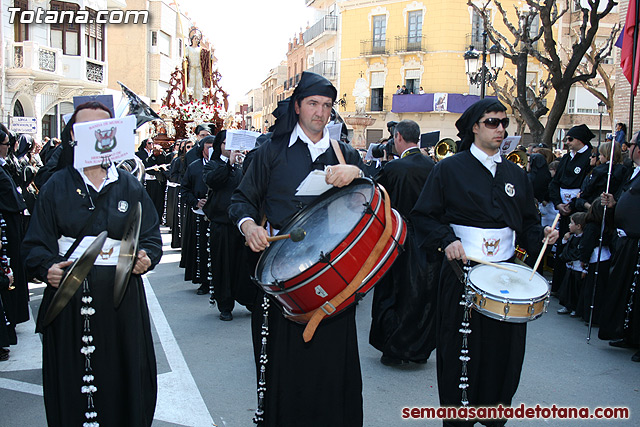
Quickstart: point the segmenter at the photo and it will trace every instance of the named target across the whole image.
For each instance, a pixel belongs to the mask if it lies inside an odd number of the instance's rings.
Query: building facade
[[[287,78],[287,65],[286,61],[282,61],[278,66],[270,70],[268,75],[261,84],[263,95],[263,106],[262,108],[263,112],[262,116],[263,122],[263,131],[267,129],[274,124],[275,119],[272,113],[277,106],[277,101],[284,99],[283,95],[284,89],[284,83]],[[253,125],[257,128],[256,124]]]
[[[2,47],[0,57],[1,72],[0,106],[1,120],[10,126],[12,117],[34,117],[37,125],[33,136],[37,139],[59,136],[63,126],[62,115],[73,112],[73,96],[102,94],[108,83],[108,25],[95,23],[82,25],[68,22],[55,24],[21,24],[19,17],[23,12],[36,11],[39,7],[46,10],[69,11],[88,10],[90,19],[95,18],[97,11],[107,9],[121,9],[126,6],[123,0],[56,1],[34,0],[2,0],[0,39]],[[13,24],[9,22],[10,16],[9,8],[18,8]]]

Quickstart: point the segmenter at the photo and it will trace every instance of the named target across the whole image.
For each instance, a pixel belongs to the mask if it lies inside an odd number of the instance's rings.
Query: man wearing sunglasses
[[[428,251],[443,250],[448,262],[443,262],[438,291],[437,358],[438,388],[441,406],[483,406],[510,405],[519,383],[526,343],[526,324],[501,322],[474,311],[465,322],[465,307],[460,304],[464,291],[464,285],[455,271],[460,270],[460,261],[466,264],[468,257],[492,262],[513,261],[515,253],[514,243],[517,237],[519,243],[531,253],[538,254],[545,236],[549,236],[552,243],[559,237],[557,231],[541,226],[534,204],[533,189],[524,171],[515,164],[500,156],[499,150],[509,124],[505,106],[495,99],[486,98],[475,103],[464,112],[456,124],[461,139],[458,153],[437,163],[431,173],[411,214],[418,242]],[[455,422],[446,419],[444,426],[472,426],[474,422]],[[488,426],[503,426],[506,420],[488,420],[482,422]],[[466,336],[466,348],[461,330],[470,329],[471,333]],[[463,374],[463,359],[465,359],[467,374]]]
[[[549,186],[549,196],[554,205],[561,215],[559,223],[559,232],[563,237],[569,230],[570,215],[576,211],[575,203],[584,180],[589,174],[591,170],[590,160],[592,147],[590,142],[595,136],[585,124],[570,128],[564,140],[569,152],[562,157],[556,172]],[[564,263],[556,256],[552,284],[552,291],[557,292],[564,276],[565,270]],[[557,256],[562,253],[562,247],[558,247],[556,251]],[[557,246],[562,246],[560,242]]]

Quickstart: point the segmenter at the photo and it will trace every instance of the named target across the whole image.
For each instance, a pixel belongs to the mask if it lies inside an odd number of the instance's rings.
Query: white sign
[[[10,117],[10,129],[15,132],[19,134],[33,134],[37,133],[37,122],[35,117]]]
[[[326,127],[329,133],[329,138],[338,141],[342,140],[341,139],[342,123],[331,123],[326,126]]]
[[[225,150],[236,150],[238,151],[251,150],[255,147],[256,140],[261,134],[257,132],[246,130],[241,130],[231,129],[227,131],[226,135]]]
[[[448,93],[435,93],[434,96],[434,102],[433,111],[447,111],[448,107]]]
[[[124,160],[133,158],[135,154],[135,132],[136,120],[135,116],[125,116],[127,117],[106,120],[78,123],[73,125],[73,130],[77,144],[74,149],[74,168],[79,169],[102,164],[107,159],[114,163]]]
[[[501,155],[506,156],[515,150],[520,142],[521,136],[510,136],[505,138],[504,139],[500,148],[500,153]]]

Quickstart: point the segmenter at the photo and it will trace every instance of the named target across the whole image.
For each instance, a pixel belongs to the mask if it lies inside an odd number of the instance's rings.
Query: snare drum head
[[[472,285],[487,294],[493,295],[499,299],[522,300],[536,299],[545,295],[549,290],[549,285],[546,279],[537,273],[533,277],[531,281],[529,281],[532,271],[530,268],[518,264],[506,263],[498,263],[514,270],[517,272],[512,272],[496,268],[492,266],[480,264],[472,268],[469,274],[469,279]]]
[[[283,282],[300,274],[318,262],[321,252],[327,254],[333,251],[351,232],[364,216],[366,209],[365,204],[373,199],[374,187],[371,181],[363,180],[337,191],[332,190],[329,194],[308,207],[298,215],[281,230],[278,234],[286,234],[297,228],[301,228],[307,233],[302,241],[294,242],[289,239],[272,242],[260,259],[256,269],[256,277],[262,284],[273,283],[277,280]]]

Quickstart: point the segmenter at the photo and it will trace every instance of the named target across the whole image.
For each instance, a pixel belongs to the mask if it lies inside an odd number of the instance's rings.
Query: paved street
[[[210,307],[207,296],[196,296],[196,286],[182,280],[183,270],[178,268],[180,252],[167,246],[170,236],[164,228],[165,252],[162,263],[146,276],[145,284],[153,324],[159,375],[159,392],[154,427],[183,426],[211,426],[250,427],[256,403],[255,378],[250,335],[250,313],[241,307],[235,309],[233,322],[223,322],[218,319],[218,311]],[[510,421],[507,425],[589,426],[594,425],[637,426],[640,412],[640,364],[629,361],[634,351],[609,347],[606,342],[599,341],[595,329],[591,344],[586,343],[587,328],[582,321],[555,314],[558,300],[552,299],[549,313],[529,324],[527,353],[519,389],[513,404],[552,406],[627,406],[631,412],[631,420],[591,421],[534,420],[530,421]],[[380,353],[368,345],[371,294],[358,307],[359,343],[364,385],[365,427],[440,425],[436,420],[402,420],[400,410],[406,406],[438,406],[434,355],[425,366],[412,364],[398,368],[385,367],[379,363]],[[33,333],[35,326],[30,322],[19,326],[19,345],[12,347],[10,361],[0,362],[0,427],[46,426],[41,383],[41,346],[39,336]],[[43,287],[38,284],[32,288],[31,313],[37,313]],[[309,397],[313,398],[313,384],[309,384]]]

